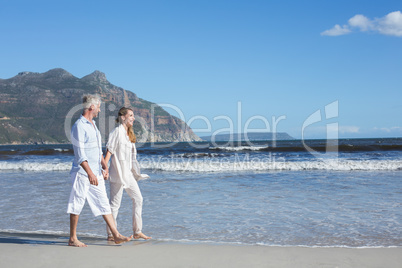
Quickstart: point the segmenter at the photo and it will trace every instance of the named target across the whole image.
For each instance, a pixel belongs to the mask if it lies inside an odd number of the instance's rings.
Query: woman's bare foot
[[[129,236],[131,237],[126,237],[122,235],[119,234],[116,238],[115,236],[113,242],[114,240],[115,244],[119,244],[124,243],[130,241],[133,237],[133,235]]]
[[[134,235],[134,239],[140,239],[141,238],[147,240],[152,238],[153,237],[149,237],[142,233],[138,233]]]
[[[114,237],[112,236],[108,236],[107,239],[107,241],[114,241]]]
[[[69,246],[80,247],[86,247],[88,246],[77,239],[74,240],[70,239],[68,244]]]

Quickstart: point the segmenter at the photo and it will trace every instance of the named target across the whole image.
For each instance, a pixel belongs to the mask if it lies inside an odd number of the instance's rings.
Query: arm
[[[112,155],[112,153],[107,149],[106,155],[104,159],[105,159],[106,165],[108,163]]]
[[[105,159],[102,154],[101,159],[101,163],[103,171],[102,172],[105,180],[107,180],[109,175],[108,165],[107,165],[109,161],[110,157],[110,155],[108,156],[108,152],[110,154],[110,152],[108,151],[107,150],[106,159]]]
[[[75,160],[77,165],[81,165],[82,162],[87,161],[88,161],[88,157],[86,156],[85,149],[85,141],[86,137],[85,132],[79,124],[75,124],[72,128],[71,133],[71,140],[73,147]]]
[[[85,171],[88,175],[88,176],[90,183],[91,184],[96,186],[98,185],[98,181],[97,178],[90,168],[89,165],[87,161],[84,161],[80,164]]]
[[[86,154],[85,153],[85,132],[83,129],[76,125],[74,125],[71,132],[71,136],[72,142],[74,149],[74,153],[77,160],[77,164],[79,164],[84,170],[87,173],[90,184],[98,186],[98,182],[97,178],[89,166]]]
[[[109,137],[108,143],[106,145],[106,154],[104,160],[104,164],[102,161],[102,166],[106,166],[106,168],[103,169],[107,171],[107,174],[104,174],[104,177],[106,181],[109,175],[108,173],[109,171],[107,167],[107,166],[111,157],[114,153],[118,142],[116,138],[116,134],[118,133],[118,129],[116,129],[112,131]],[[101,158],[103,159],[103,157]]]

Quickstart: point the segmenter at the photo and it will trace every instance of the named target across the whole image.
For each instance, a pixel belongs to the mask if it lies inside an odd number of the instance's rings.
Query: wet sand
[[[131,241],[122,245],[115,245],[111,242],[107,242],[100,239],[82,240],[89,246],[85,248],[76,248],[67,246],[68,239],[38,236],[29,236],[25,237],[11,236],[7,237],[1,236],[0,241],[0,267],[25,267],[29,268],[40,267],[124,267],[129,265],[139,267],[399,267],[402,262],[402,247],[390,248],[323,248],[289,247],[249,246],[241,245],[224,245],[196,243],[176,243],[153,240],[149,241]]]

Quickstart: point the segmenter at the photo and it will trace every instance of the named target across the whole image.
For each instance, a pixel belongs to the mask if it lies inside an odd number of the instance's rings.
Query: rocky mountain
[[[60,143],[69,143],[69,133],[72,125],[82,112],[81,104],[83,95],[88,94],[99,94],[102,99],[101,113],[95,121],[102,134],[103,142],[107,141],[108,135],[115,126],[114,120],[120,107],[129,106],[133,108],[136,119],[134,127],[138,142],[195,141],[201,140],[183,121],[167,112],[156,104],[137,97],[133,92],[125,90],[110,83],[103,72],[97,71],[79,79],[63,69],[53,69],[43,73],[22,72],[10,79],[0,79],[0,144],[7,144]]]

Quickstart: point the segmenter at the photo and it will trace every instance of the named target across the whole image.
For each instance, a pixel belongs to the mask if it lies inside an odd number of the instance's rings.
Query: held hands
[[[109,174],[108,168],[107,168],[103,170],[102,171],[102,175],[103,173],[104,180],[108,180]]]

